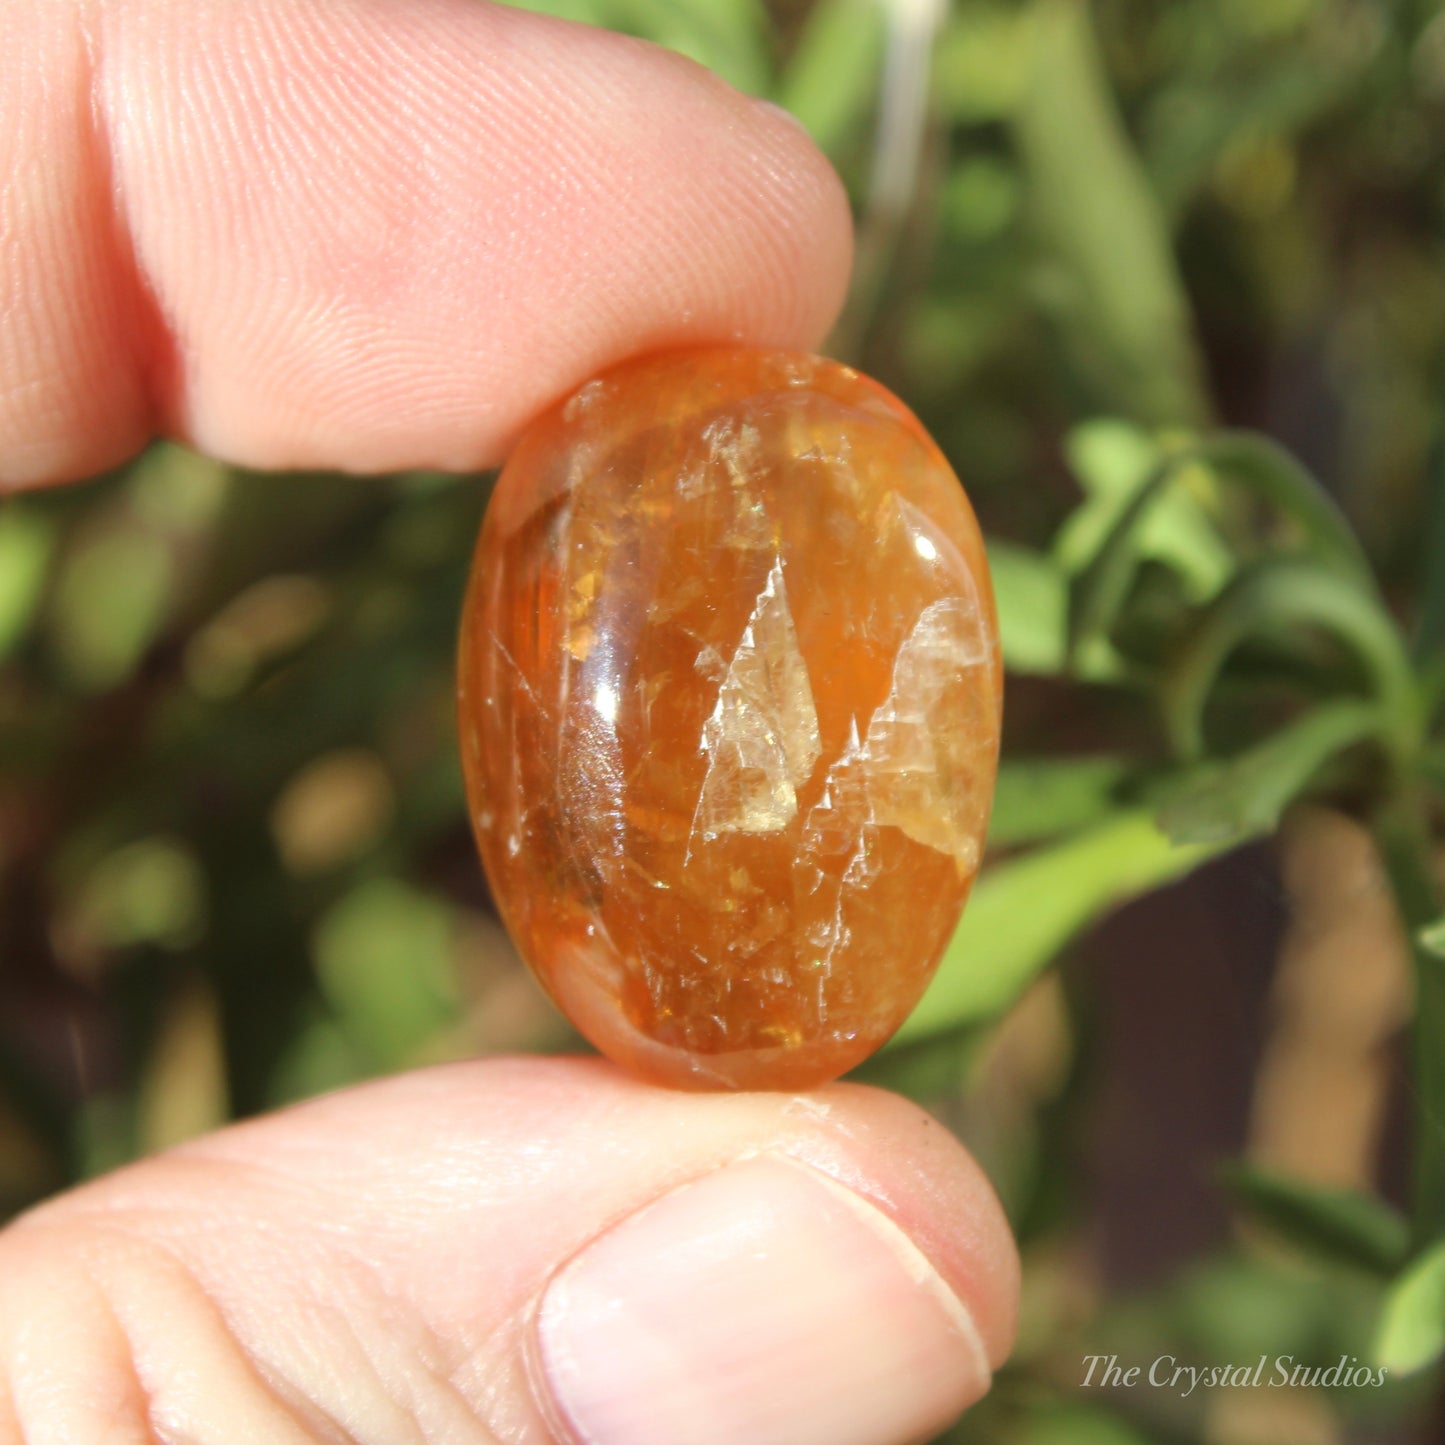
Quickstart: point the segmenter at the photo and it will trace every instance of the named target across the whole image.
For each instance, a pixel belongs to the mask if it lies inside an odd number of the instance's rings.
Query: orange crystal
[[[794,354],[721,347],[633,361],[590,383],[531,427],[515,449],[490,503],[472,572],[460,651],[460,726],[470,808],[493,895],[522,954],[566,1016],[605,1054],[655,1082],[690,1088],[808,1088],[841,1074],[883,1043],[918,1001],[953,931],[979,864],[997,762],[1002,682],[992,598],[978,526],[961,486],[914,416],[881,386],[837,362]]]

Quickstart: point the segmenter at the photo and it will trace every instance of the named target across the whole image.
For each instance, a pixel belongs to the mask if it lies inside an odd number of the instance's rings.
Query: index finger
[[[0,101],[0,425],[0,488],[82,476],[122,460],[158,432],[256,467],[469,468],[496,463],[519,428],[548,402],[627,353],[711,339],[806,347],[822,336],[840,305],[852,249],[845,198],[831,168],[797,127],[681,58],[628,38],[472,0],[260,0],[241,7],[222,0],[115,0],[109,4],[24,0],[9,7]]]

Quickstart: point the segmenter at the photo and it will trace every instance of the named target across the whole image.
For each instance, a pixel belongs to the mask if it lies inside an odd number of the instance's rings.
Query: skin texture
[[[121,1420],[138,1440],[147,1424],[166,1426],[165,1439],[331,1439],[337,1426],[358,1440],[542,1440],[549,1437],[525,1366],[532,1309],[547,1280],[596,1235],[676,1187],[764,1149],[806,1162],[878,1203],[926,1253],[973,1314],[993,1364],[1000,1363],[1010,1339],[1015,1281],[1003,1224],[986,1182],[946,1132],[912,1105],[877,1091],[839,1084],[801,1099],[775,1094],[693,1096],[653,1089],[592,1061],[512,1060],[444,1068],[359,1089],[209,1138],[55,1201],[0,1236],[0,1352],[31,1439],[103,1440],[106,1421]]]
[[[224,458],[262,467],[309,465],[373,471],[420,464],[464,468],[499,462],[516,431],[547,402],[626,354],[729,337],[789,346],[819,339],[839,305],[851,253],[845,201],[833,172],[783,115],[752,103],[689,61],[625,38],[467,0],[299,0],[76,3],[6,0],[0,154],[6,226],[0,233],[0,477],[12,484],[82,476],[123,459],[159,428]]]
[[[159,432],[248,465],[373,469],[494,464],[529,417],[619,357],[687,341],[815,347],[838,309],[851,253],[846,207],[835,177],[797,128],[681,59],[618,37],[463,0],[112,0],[0,0],[0,487],[33,486],[83,476],[122,460]],[[455,1066],[361,1088],[216,1135],[55,1200],[0,1233],[0,1445],[47,1441],[458,1441],[644,1438],[609,1401],[557,1380],[596,1359],[595,1340],[569,1333],[565,1307],[627,1300],[628,1259],[645,1272],[651,1229],[681,1258],[691,1234],[712,1240],[706,1201],[719,1199],[718,1250],[753,1213],[766,1244],[822,1175],[852,1192],[819,1186],[819,1276],[852,1288],[856,1317],[915,1334],[931,1372],[923,1406],[873,1390],[866,1410],[844,1411],[860,1442],[910,1439],[976,1397],[1013,1338],[1017,1264],[996,1200],[959,1145],[913,1105],[854,1085],[795,1095],[688,1096],[648,1088],[597,1062],[521,1060]],[[666,1380],[678,1418],[743,1344],[745,1323],[711,1332]],[[740,1438],[702,1410],[697,1442]],[[806,1425],[769,1418],[778,1438],[806,1444]],[[727,1184],[688,1196],[678,1189],[715,1176]]]

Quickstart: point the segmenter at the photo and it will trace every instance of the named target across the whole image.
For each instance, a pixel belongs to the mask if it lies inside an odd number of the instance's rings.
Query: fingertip
[[[847,1083],[809,1094],[685,1094],[648,1087],[597,1061],[528,1058],[449,1065],[356,1088],[232,1128],[84,1187],[13,1226],[9,1248],[85,1259],[114,1297],[124,1297],[150,1378],[164,1396],[178,1383],[225,1377],[232,1347],[287,1382],[292,1397],[353,1419],[387,1420],[396,1400],[356,1367],[358,1354],[433,1406],[521,1434],[551,1417],[589,1441],[868,1445],[926,1437],[984,1392],[1009,1346],[1017,1303],[1017,1269],[1003,1216],[984,1177],[956,1140],[912,1103]],[[178,1264],[197,1301],[221,1306],[230,1329],[224,1341],[177,1333],[171,1276],[154,1277],[158,1258]],[[134,1241],[135,1268],[117,1269],[114,1240]],[[347,1301],[345,1311],[311,1309],[317,1297]],[[444,1396],[435,1395],[437,1358],[446,1361]]]
[[[534,1169],[544,1169],[576,1190],[577,1209],[550,1221],[579,1228],[558,1257],[567,1258],[592,1232],[732,1163],[769,1152],[832,1179],[889,1218],[926,1258],[969,1312],[993,1369],[1005,1362],[1014,1344],[1019,1310],[1020,1264],[1008,1219],[988,1176],[956,1136],[921,1105],[893,1092],[845,1080],[808,1093],[691,1093],[657,1088],[601,1058],[515,1056],[426,1070],[298,1107],[294,1123],[304,1132],[316,1132],[315,1111],[335,1112],[335,1127],[322,1126],[345,1149],[357,1136],[348,1123],[369,1095],[375,1099],[364,1140],[366,1150],[403,1148],[425,1122],[440,1147],[453,1157],[476,1134],[479,1116],[491,1120],[485,1132],[503,1152],[524,1149]]]
[[[738,1160],[659,1199],[589,1243],[548,1285],[536,1316],[536,1357],[543,1397],[570,1427],[567,1434],[601,1445],[645,1445],[688,1439],[699,1445],[781,1441],[793,1445],[864,1445],[929,1437],[987,1391],[992,1376],[972,1313],[889,1215],[831,1178],[777,1154]]]
[[[921,1105],[898,1094],[869,1085],[843,1081],[810,1096],[839,1108],[851,1146],[845,1160],[861,1154],[869,1168],[840,1178],[890,1216],[928,1257],[969,1310],[978,1328],[991,1367],[997,1369],[1011,1354],[1017,1332],[1021,1279],[1019,1256],[1007,1216],[989,1177],[957,1136]]]
[[[415,0],[403,8],[345,0],[260,0],[254,5],[129,0],[95,9],[94,33],[48,25],[49,69],[69,103],[35,109],[49,120],[14,133],[46,139],[46,186],[0,193],[0,238],[10,236],[27,325],[23,346],[0,346],[0,428],[12,481],[57,478],[121,459],[154,421],[206,451],[247,465],[377,471],[424,465],[463,470],[498,462],[521,427],[549,403],[628,354],[712,340],[807,348],[819,343],[841,306],[852,249],[847,202],[829,165],[798,126],[678,56],[624,36],[472,0]],[[158,324],[137,342],[135,297]]]

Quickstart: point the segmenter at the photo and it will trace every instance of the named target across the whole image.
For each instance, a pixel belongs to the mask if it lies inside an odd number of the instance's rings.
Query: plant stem
[[[1374,833],[1411,952],[1416,992],[1412,1040],[1415,1084],[1416,1136],[1412,1214],[1414,1245],[1417,1251],[1440,1237],[1445,1228],[1445,961],[1420,943],[1419,932],[1437,919],[1440,911],[1439,892],[1433,869],[1430,835],[1419,792],[1405,784],[1374,818]]]

